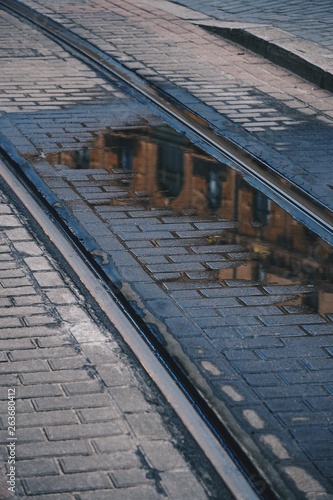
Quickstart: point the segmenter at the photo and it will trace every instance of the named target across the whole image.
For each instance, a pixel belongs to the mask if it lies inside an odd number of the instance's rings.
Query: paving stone
[[[297,324],[295,325],[312,324],[325,323],[325,319],[319,315],[311,314],[304,315],[298,314],[291,315],[279,316],[274,315],[270,316],[262,316],[261,320],[268,326],[279,325],[288,325]]]
[[[72,347],[60,347],[62,348],[40,349],[36,349],[32,351],[31,350],[17,351],[12,350],[10,353],[10,357],[13,361],[17,361],[33,359],[42,359],[56,357],[62,358],[63,357],[74,356],[77,354]]]
[[[122,388],[116,388],[112,391],[112,395],[115,400],[123,412],[130,412],[149,411],[149,405],[141,392],[137,388],[131,387],[124,387]]]
[[[87,375],[85,371],[76,369],[71,357],[63,368],[62,370],[59,366],[61,363],[61,359],[57,364],[59,371],[51,371],[47,373],[43,372],[43,379],[44,383],[59,383],[86,380]],[[20,375],[23,384],[27,385],[30,384],[39,384],[40,382],[41,376],[40,372],[32,372],[30,373],[24,373]],[[56,362],[52,361],[51,365],[55,370],[55,363]],[[81,366],[83,365],[82,360],[79,365]],[[74,369],[69,369],[74,367]]]
[[[41,385],[23,386],[17,388],[17,394],[19,399],[29,398],[50,397],[59,396],[63,395],[63,392],[59,386],[52,384],[39,384]]]
[[[97,448],[100,453],[113,453],[121,451],[126,451],[133,450],[133,444],[129,436],[125,435],[121,436],[113,436],[102,438],[96,438],[92,441]]]
[[[195,480],[189,482],[189,478],[188,474],[181,471],[169,471],[161,473],[162,480],[165,487],[168,493],[172,495],[179,495],[180,497],[189,496],[193,497],[199,500],[206,498],[206,494],[199,483]]]
[[[17,455],[18,459],[32,459],[42,457],[55,457],[65,455],[70,455],[80,454],[88,455],[91,451],[91,447],[87,441],[73,440],[62,441],[56,442],[38,442],[31,444],[22,444],[19,448]]]
[[[152,440],[157,439],[168,439],[170,435],[163,425],[161,418],[155,413],[146,413],[131,414],[127,414],[126,418],[133,431],[137,437],[148,437]]]
[[[195,320],[201,327],[206,328],[220,327],[229,326],[252,325],[260,325],[260,320],[250,315],[248,316],[240,316],[218,317],[206,318],[202,317]]]
[[[62,385],[64,391],[68,396],[73,395],[84,394],[95,393],[104,390],[104,386],[100,381],[94,380],[88,380],[90,381],[82,382],[66,383]]]
[[[268,336],[272,336],[281,338],[288,337],[288,344],[289,342],[289,337],[295,336],[299,338],[300,336],[304,336],[301,327],[297,325],[265,326],[260,326],[256,327],[244,325],[245,326],[238,326],[237,329],[242,337],[261,337],[263,334],[266,338]],[[280,347],[281,345],[280,341],[279,343]]]
[[[124,488],[132,486],[136,486],[141,483],[143,484],[147,482],[147,471],[143,469],[136,469],[127,469],[126,470],[120,469],[119,470],[110,472],[110,476],[117,489],[118,488]]]
[[[72,408],[98,407],[102,407],[108,404],[109,400],[108,394],[88,394],[84,395],[80,395],[68,397],[46,398],[40,399],[36,399],[34,403],[38,411],[53,410],[61,409]]]
[[[288,387],[281,385],[278,387],[261,387],[255,389],[256,393],[263,399],[269,399],[282,397],[284,395],[291,397],[297,397],[304,398],[308,396],[314,396],[320,394],[323,396],[327,394],[324,388],[314,384],[312,385],[297,384],[293,384],[292,387]]]
[[[77,423],[78,420],[74,412],[70,410],[66,410],[62,411],[55,411],[45,412],[31,413],[24,414],[23,412],[17,416],[18,424],[19,427],[30,427],[48,425],[55,425]]]
[[[43,254],[43,250],[34,242],[15,242],[14,245],[18,252],[22,252],[20,253],[27,256],[40,256]]]
[[[189,337],[197,336],[201,336],[200,331],[199,329],[198,329],[193,325],[189,322],[183,319],[179,318],[167,318],[165,321],[166,324],[170,329],[176,336],[177,337],[182,337],[191,336]]]
[[[106,477],[102,474],[95,473],[93,474],[86,473],[84,474],[73,474],[66,476],[46,476],[43,478],[34,478],[26,479],[24,483],[26,490],[29,495],[34,494],[39,494],[55,492],[77,491],[92,490],[97,490],[103,488],[110,488],[110,484]]]
[[[260,360],[254,361],[240,361],[242,362],[233,361],[232,365],[242,372],[247,373],[257,373],[276,372],[283,371],[285,375],[290,370],[297,374],[297,372],[302,370],[301,365],[295,360],[291,359],[285,359],[281,360],[270,360],[264,361]]]
[[[40,459],[36,458],[38,459],[20,460],[19,465],[19,474],[20,478],[24,477],[35,476],[37,469],[40,476],[46,476],[54,474],[55,475],[59,474],[59,469],[56,464],[54,460],[46,458]]]
[[[146,484],[142,485],[120,489],[112,491],[113,500],[135,500],[139,498],[143,498],[146,500],[158,500],[160,497],[160,493],[156,491],[155,486],[150,486]],[[104,490],[98,490],[99,500],[108,500],[110,497],[110,490],[102,491]],[[80,500],[94,500],[94,493],[80,493]]]
[[[103,436],[108,436],[120,434],[124,431],[123,430],[117,421],[113,420],[112,422],[102,423],[98,423],[75,425],[64,425],[58,426],[46,427],[45,430],[47,436],[50,441],[59,441],[63,440],[70,439],[93,438]]]
[[[304,329],[312,335],[332,335],[333,331],[333,324],[324,324],[322,325],[306,325],[305,324]]]
[[[218,310],[225,316],[233,316],[237,315],[244,316],[260,316],[283,314],[281,310],[274,306],[250,306],[245,308],[244,307],[226,308],[219,308]]]
[[[204,296],[211,298],[216,297],[238,297],[254,295],[262,295],[262,292],[258,288],[252,287],[248,287],[244,289],[240,288],[234,288],[229,287],[225,288],[214,289],[216,288],[208,289],[202,289],[201,292]]]
[[[140,460],[138,456],[135,452],[129,452],[123,451],[121,452],[114,452],[110,454],[105,454],[97,456],[74,456],[61,459],[61,466],[65,473],[88,472],[98,470],[106,470],[106,471],[122,469],[128,469],[135,468],[140,466]]]
[[[83,423],[100,422],[109,422],[111,419],[119,417],[119,410],[114,406],[110,406],[98,409],[98,413],[94,408],[82,409],[76,411],[80,419]]]
[[[40,286],[43,287],[57,287],[62,286],[63,282],[60,276],[57,272],[52,271],[46,272],[38,271],[40,272],[34,272],[34,277],[37,281]]]

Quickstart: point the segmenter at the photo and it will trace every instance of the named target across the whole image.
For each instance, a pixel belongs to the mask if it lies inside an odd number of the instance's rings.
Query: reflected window
[[[157,179],[159,189],[167,196],[176,197],[182,192],[184,181],[184,170],[183,153],[180,147],[169,144],[160,143],[158,146],[158,156]]]
[[[208,203],[209,207],[213,209],[217,209],[221,206],[222,200],[222,184],[221,179],[218,173],[211,170],[208,175],[207,184],[207,191]]]
[[[136,137],[133,136],[133,132],[131,132],[131,136],[113,136],[109,134],[104,136],[104,144],[107,149],[114,149],[116,152],[118,160],[118,168],[122,168],[128,170],[133,170],[133,163],[138,141]]]
[[[88,148],[84,146],[84,148],[76,152],[75,156],[76,168],[81,169],[89,169],[90,167],[90,153]]]
[[[258,223],[262,225],[268,225],[270,212],[270,200],[262,193],[256,190],[254,191],[253,206],[253,222]]]
[[[193,174],[198,175],[206,179],[206,183],[207,205],[213,209],[218,209],[221,207],[222,201],[223,182],[226,177],[226,173],[223,165],[219,163],[214,162],[201,158],[195,157],[193,161]]]

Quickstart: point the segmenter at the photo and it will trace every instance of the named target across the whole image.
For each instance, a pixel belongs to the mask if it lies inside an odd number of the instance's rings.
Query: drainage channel
[[[294,187],[278,184],[268,171],[265,165],[258,163],[255,159],[240,153],[235,146],[216,136],[194,117],[174,106],[143,82],[129,74],[119,65],[90,45],[76,37],[58,25],[15,2],[8,1],[5,6],[20,7],[17,12],[47,30],[49,35],[93,67],[103,71],[106,77],[120,77],[128,93],[128,85],[132,86],[129,93],[151,107],[158,114],[168,123],[178,130],[184,133],[205,151],[212,154],[215,158],[222,159],[224,164],[241,172],[250,185],[261,188],[265,192],[269,192],[272,199],[282,206],[293,212],[295,217],[302,221],[306,219],[310,227],[327,241],[333,241],[329,215],[315,205],[314,201],[307,198]],[[228,452],[243,471],[251,483],[251,476],[258,478],[258,474],[250,459],[231,437],[220,420],[185,375],[181,368],[169,354],[137,312],[122,293],[117,285],[117,276],[106,272],[91,255],[92,244],[82,228],[74,224],[69,213],[54,195],[34,172],[29,162],[25,162],[3,141],[2,148],[4,157],[25,179],[29,187],[43,202],[50,212],[74,242],[76,247],[97,275],[102,278],[109,292],[132,326],[139,333],[174,380],[193,406],[198,412],[211,430],[222,447],[228,448]],[[263,498],[275,498],[274,494],[267,483],[262,488],[265,494],[256,493]],[[291,199],[293,203],[292,209],[290,205]]]

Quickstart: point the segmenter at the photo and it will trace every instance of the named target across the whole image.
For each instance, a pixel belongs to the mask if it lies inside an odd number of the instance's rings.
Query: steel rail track
[[[333,232],[331,212],[320,205],[306,193],[270,170],[268,166],[226,138],[216,135],[206,122],[181,106],[179,102],[167,97],[163,93],[132,73],[112,58],[57,23],[14,0],[0,0],[0,7],[9,12],[33,24],[71,53],[102,73],[105,78],[118,78],[126,92],[150,107],[176,129],[186,134],[189,138],[206,151],[230,166],[240,171],[248,182],[266,192],[273,199],[302,222],[306,221],[308,226],[329,242],[333,243]],[[154,355],[187,400],[201,417],[201,429],[204,421],[214,441],[214,452],[206,451],[216,469],[220,471],[220,459],[216,458],[218,443],[223,456],[225,456],[225,449],[244,474],[248,482],[240,480],[242,487],[249,487],[246,496],[236,497],[248,499],[257,498],[273,499],[277,497],[275,489],[268,478],[253,465],[251,459],[232,437],[219,418],[179,367],[120,291],[117,285],[90,254],[83,242],[84,238],[83,231],[78,227],[74,227],[65,208],[59,208],[60,202],[35,173],[29,164],[17,155],[9,143],[3,140],[0,149],[7,162],[22,178],[28,188],[43,206],[47,209],[81,255],[95,276],[103,280],[107,291],[121,310],[132,330],[139,333],[141,339]],[[125,340],[137,355],[136,343],[134,333],[130,339]],[[235,476],[231,473],[228,485],[231,491],[236,491]],[[262,495],[250,477],[255,477],[264,491]],[[205,447],[203,438],[200,447]],[[195,438],[197,433],[190,430]],[[294,497],[289,491],[289,499]],[[154,372],[146,368],[149,374]],[[91,289],[96,290],[96,284]],[[156,382],[159,387],[162,382]]]

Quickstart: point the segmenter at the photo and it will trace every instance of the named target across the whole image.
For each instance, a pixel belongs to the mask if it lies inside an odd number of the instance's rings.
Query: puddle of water
[[[223,265],[211,262],[207,279],[229,280],[240,280],[239,284],[250,281],[266,285],[273,284],[315,286],[303,289],[310,293],[287,292],[281,287],[281,300],[290,312],[304,312],[315,311],[323,314],[332,312],[333,286],[333,259],[331,247],[266,196],[245,182],[240,174],[209,156],[171,128],[165,126],[156,128],[142,127],[100,133],[89,147],[74,151],[63,151],[48,155],[46,159],[53,165],[63,165],[70,169],[103,169],[110,173],[110,182],[99,188],[106,196],[90,200],[90,205],[139,206],[146,210],[168,208],[177,218],[178,223],[190,219],[196,229],[207,230],[203,235],[206,255],[222,254],[224,260]],[[221,230],[221,221],[225,222]]]

